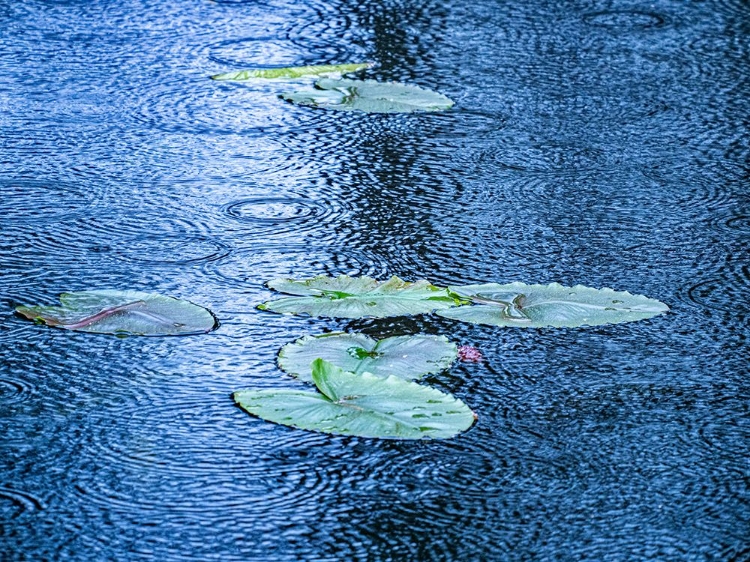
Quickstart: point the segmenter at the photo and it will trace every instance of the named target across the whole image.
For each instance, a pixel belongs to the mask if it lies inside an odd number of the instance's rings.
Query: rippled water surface
[[[513,2],[499,0],[255,1],[27,0],[0,5],[0,560],[260,560],[750,561],[750,372],[748,367],[750,207],[750,5],[742,0]],[[237,389],[300,386],[274,366],[279,347],[305,334],[344,329],[376,336],[433,332],[482,349],[484,363],[459,365],[426,381],[465,400],[480,417],[473,429],[450,441],[416,443],[336,437],[285,428],[246,415],[229,397]],[[579,283],[646,294],[670,305],[670,314],[638,323],[574,330],[517,330],[466,325],[431,316],[353,322],[277,316],[254,309],[271,295],[262,283],[276,276],[359,274],[456,284],[496,281]],[[276,98],[283,85],[211,82],[207,75],[249,67],[356,62],[375,61],[369,78],[403,81],[439,90],[457,101],[453,110],[440,114],[384,115],[345,114],[292,106]],[[118,338],[44,328],[13,315],[17,303],[53,303],[60,292],[97,288],[148,290],[189,299],[216,312],[221,328],[200,338]]]

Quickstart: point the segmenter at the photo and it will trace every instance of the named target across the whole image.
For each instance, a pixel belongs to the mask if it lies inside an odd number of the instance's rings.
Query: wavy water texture
[[[747,472],[750,392],[747,361],[750,201],[747,197],[750,9],[744,0],[517,2],[506,0],[383,0],[363,2],[304,0],[166,2],[155,0],[32,0],[0,3],[0,301],[0,557],[4,560],[321,560],[658,560],[668,562],[747,559]],[[361,332],[376,338],[415,334],[441,335],[482,352],[482,363],[461,363],[419,381],[463,400],[479,417],[471,430],[443,443],[407,443],[322,435],[267,423],[236,408],[230,395],[241,388],[309,388],[275,366],[279,348],[305,335],[335,331]],[[437,286],[516,282],[614,287],[664,301],[671,312],[646,321],[585,329],[515,330],[459,323],[432,315],[348,321],[268,314],[255,306],[276,296],[264,284],[271,279],[342,275],[429,280]],[[210,334],[180,338],[127,338],[45,329],[13,313],[20,304],[53,302],[62,291],[129,289],[179,296],[215,311],[222,325]],[[210,75],[253,68],[353,63],[374,62],[356,78],[403,82],[443,93],[457,103],[445,113],[400,115],[345,114],[294,106],[277,97],[301,84],[211,81]]]

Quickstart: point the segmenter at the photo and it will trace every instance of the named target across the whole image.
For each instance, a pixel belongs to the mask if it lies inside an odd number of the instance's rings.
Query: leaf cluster
[[[219,81],[241,81],[262,80],[295,81],[311,78],[317,79],[312,87],[281,93],[279,97],[296,105],[344,111],[358,111],[368,113],[404,113],[442,111],[449,109],[454,105],[453,101],[445,95],[420,87],[396,82],[378,82],[374,80],[361,80],[343,79],[344,75],[360,71],[372,67],[372,63],[353,63],[355,64],[321,65],[276,68],[258,68],[213,75],[211,79]]]
[[[316,387],[316,391],[247,389],[233,393],[234,401],[247,412],[266,420],[302,429],[338,434],[388,439],[440,439],[452,437],[472,426],[476,417],[466,404],[450,395],[412,381],[428,374],[438,373],[450,367],[459,355],[457,345],[443,336],[418,335],[389,337],[378,341],[363,334],[337,333],[304,337],[284,346],[277,355],[280,369]],[[376,318],[433,313],[456,320],[497,326],[533,328],[590,326],[646,319],[670,310],[663,303],[638,294],[580,286],[509,284],[490,283],[442,288],[423,280],[408,282],[394,276],[383,282],[369,277],[320,276],[305,280],[278,279],[268,282],[268,287],[290,296],[262,303],[258,309],[277,313],[339,318]],[[17,306],[16,312],[37,322],[70,330],[121,335],[180,335],[204,333],[217,328],[217,320],[210,311],[190,302],[156,294],[132,291],[97,290],[62,294],[60,306]],[[481,354],[472,348],[466,360],[481,360]]]
[[[299,428],[337,434],[396,439],[447,438],[469,428],[475,417],[464,403],[440,392],[406,381],[447,368],[457,358],[457,347],[443,337],[418,335],[393,337],[376,341],[363,334],[334,333],[321,336],[306,336],[281,348],[278,361],[283,370],[305,381],[313,382],[319,392],[288,390],[244,390],[234,394],[235,401],[247,412],[267,420]],[[268,282],[268,287],[291,296],[262,303],[258,309],[279,313],[341,318],[382,317],[432,313],[462,321],[508,327],[572,327],[633,321],[651,317],[669,310],[664,304],[649,298],[606,288],[598,290],[582,286],[507,284],[495,283],[439,288],[424,280],[409,283],[395,277],[383,282],[367,277],[320,276],[306,280],[278,279]],[[482,355],[473,349],[471,360]]]

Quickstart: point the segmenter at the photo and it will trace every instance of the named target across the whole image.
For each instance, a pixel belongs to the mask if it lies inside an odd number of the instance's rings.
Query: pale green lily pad
[[[315,88],[281,94],[281,98],[298,105],[346,111],[360,111],[370,113],[403,113],[448,110],[455,104],[451,99],[439,93],[415,86],[392,82],[379,82],[372,80],[365,81],[341,79],[323,79],[315,82]]]
[[[305,314],[316,317],[355,318],[373,317],[377,318],[428,313],[462,304],[462,300],[450,294],[446,289],[437,287],[424,280],[413,282],[406,282],[394,276],[387,281],[381,282],[366,276],[358,277],[340,276],[335,278],[324,276],[319,276],[308,280],[276,279],[267,283],[268,287],[281,292],[298,296],[269,301],[260,305],[259,309],[280,313]]]
[[[185,335],[209,332],[217,326],[217,321],[210,311],[187,301],[157,294],[133,291],[96,290],[61,294],[60,299],[62,306],[18,306],[15,311],[27,318],[51,326],[85,332],[125,335]]]
[[[247,412],[268,421],[307,430],[333,434],[386,439],[446,439],[470,428],[475,419],[474,413],[461,401],[448,394],[393,376],[382,378],[369,373],[357,374],[347,372],[322,359],[315,359],[312,368],[312,378],[320,393],[295,390],[244,390],[233,393],[234,401]]]
[[[355,72],[372,67],[372,63],[356,63],[352,64],[326,65],[317,65],[279,68],[259,68],[219,74],[210,77],[211,79],[221,81],[242,81],[254,79],[293,79],[313,77],[339,77],[346,74]]]
[[[450,367],[457,357],[457,345],[443,336],[421,335],[397,336],[376,340],[364,334],[356,333],[334,333],[317,336],[306,336],[283,347],[279,353],[278,364],[281,369],[305,381],[311,381],[311,364],[317,358],[321,358],[332,363],[348,372],[358,374],[366,372],[383,377],[391,375],[406,379],[418,379],[427,374],[439,372]]]
[[[461,297],[469,298],[478,305],[437,312],[444,317],[472,323],[516,327],[578,327],[620,323],[647,319],[668,311],[668,306],[655,299],[607,288],[595,289],[579,285],[568,287],[555,283],[547,285],[532,285],[517,282],[503,285],[492,283],[448,288]]]

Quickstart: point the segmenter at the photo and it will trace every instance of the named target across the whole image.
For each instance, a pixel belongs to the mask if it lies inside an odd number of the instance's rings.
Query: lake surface
[[[26,0],[0,3],[0,553],[1,560],[318,561],[360,560],[750,561],[750,260],[750,5],[745,0],[516,2],[492,0],[299,1]],[[266,423],[235,408],[230,394],[237,389],[305,387],[275,367],[278,348],[300,336],[336,330],[361,331],[375,337],[417,333],[440,334],[483,351],[484,363],[461,363],[425,382],[462,399],[479,415],[474,428],[450,441],[404,442],[329,436]],[[304,278],[320,274],[427,279],[439,285],[515,281],[611,287],[662,300],[672,312],[646,321],[594,328],[524,330],[466,325],[435,316],[349,321],[273,315],[254,308],[274,295],[263,284],[276,277]],[[40,327],[13,314],[16,304],[55,303],[60,292],[100,288],[146,290],[184,298],[212,309],[222,325],[208,336],[122,339]],[[452,111],[432,114],[370,115],[295,107],[277,98],[289,85],[211,82],[208,75],[246,68],[365,61],[378,64],[363,76],[433,88],[457,101]]]

